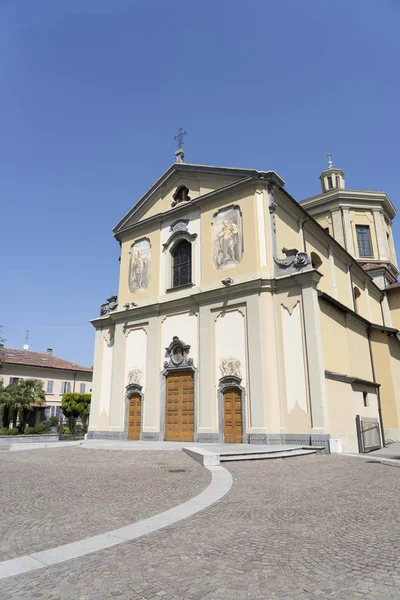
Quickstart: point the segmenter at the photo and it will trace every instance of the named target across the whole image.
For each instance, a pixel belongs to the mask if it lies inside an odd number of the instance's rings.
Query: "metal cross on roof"
[[[177,143],[177,147],[178,149],[182,148],[183,144],[183,137],[188,134],[187,133],[186,129],[185,131],[181,128],[180,127],[176,136],[174,136],[174,139]]]
[[[331,153],[329,153],[327,154],[328,160],[328,168],[332,168],[333,165],[332,164]]]

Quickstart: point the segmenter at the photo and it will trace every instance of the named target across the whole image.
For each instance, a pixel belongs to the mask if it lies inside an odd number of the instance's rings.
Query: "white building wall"
[[[99,422],[98,429],[107,428],[110,411],[111,382],[112,378],[113,345],[109,346],[104,338],[102,341],[103,347],[102,359],[101,382],[100,394],[99,411]]]
[[[197,315],[190,313],[183,313],[166,317],[162,323],[161,343],[160,362],[160,369],[162,370],[164,366],[165,356],[165,350],[170,344],[174,336],[176,336],[183,342],[190,345],[189,358],[193,359],[194,366],[198,368],[198,322]]]
[[[285,307],[281,305],[283,337],[285,375],[287,406],[288,414],[295,409],[297,403],[307,413],[307,398],[306,385],[305,362],[302,331],[300,303],[297,303],[291,312]]]
[[[241,370],[242,386],[246,389],[247,379],[246,344],[245,339],[245,317],[239,309],[222,313],[218,316],[215,325],[215,379],[217,383],[221,377],[220,365],[223,360],[229,358],[234,358],[240,360]]]
[[[143,328],[130,330],[128,333],[126,341],[126,349],[125,370],[124,385],[127,386],[130,371],[135,370],[140,371],[140,383],[143,387],[142,392],[145,393],[146,383],[146,368],[147,346],[147,333]]]

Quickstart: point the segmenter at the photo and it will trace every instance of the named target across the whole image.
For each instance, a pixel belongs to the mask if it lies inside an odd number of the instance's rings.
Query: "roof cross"
[[[183,144],[183,137],[187,135],[187,131],[185,129],[185,131],[181,128],[180,127],[176,136],[174,136],[174,139],[177,143],[177,148],[180,149],[182,148]]]

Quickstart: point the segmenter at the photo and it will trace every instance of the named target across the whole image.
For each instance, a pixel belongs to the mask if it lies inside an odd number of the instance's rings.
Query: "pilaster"
[[[250,350],[248,354],[249,370],[250,406],[249,424],[251,429],[250,433],[266,433],[266,400],[264,396],[263,381],[263,357],[261,339],[261,329],[260,324],[261,320],[260,307],[260,299],[258,294],[254,294],[248,297],[247,304],[247,329],[248,347]]]
[[[342,220],[341,216],[340,209],[337,209],[332,211],[333,236],[337,242],[341,244],[343,247],[345,246],[344,241],[343,233]]]
[[[213,384],[216,376],[214,372],[215,366],[213,359],[212,334],[212,328],[213,322],[209,306],[199,306],[199,380],[198,433],[211,433],[217,431],[218,421],[218,410],[216,392]]]
[[[102,366],[102,349],[103,341],[101,329],[96,329],[95,337],[94,352],[93,374],[91,398],[91,407],[88,431],[95,431],[97,427],[97,423],[100,407],[100,390]]]
[[[306,342],[311,410],[312,428],[312,434],[317,435],[329,432],[328,421],[325,376],[325,369],[323,353],[322,335],[320,319],[320,311],[318,299],[317,285],[321,276],[314,270],[306,280],[303,279],[303,285],[302,292]]]
[[[336,273],[333,250],[331,246],[330,245],[328,249],[329,253],[329,264],[331,281],[332,285],[333,297],[338,300],[337,284],[336,279]]]
[[[355,256],[355,251],[353,241],[351,225],[349,208],[345,206],[342,210],[343,219],[344,239],[344,245],[347,252],[353,256]]]
[[[377,240],[379,260],[389,260],[389,250],[388,245],[384,223],[383,215],[381,209],[372,209],[373,215]]]
[[[124,323],[119,323],[115,325],[113,354],[112,363],[112,375],[110,401],[110,431],[117,432],[123,432],[124,425],[123,422],[123,415],[125,392],[125,359],[126,337],[123,329]]]
[[[160,432],[160,417],[159,400],[161,376],[160,360],[161,352],[159,345],[159,321],[157,316],[149,317],[147,329],[146,382],[146,389],[144,403],[143,434],[150,433]]]

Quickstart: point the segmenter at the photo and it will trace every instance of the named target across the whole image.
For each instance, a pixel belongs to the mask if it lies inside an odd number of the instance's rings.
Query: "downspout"
[[[349,264],[348,268],[350,280],[351,293],[353,308],[354,312],[356,312],[357,314],[356,305],[354,294],[353,283],[351,270],[353,265],[351,264]]]
[[[382,413],[381,405],[380,392],[380,387],[377,387],[378,414],[381,432],[382,444],[384,448],[386,445]],[[375,367],[374,363],[372,347],[371,338],[371,328],[369,325],[368,330],[368,338],[370,357],[372,372],[373,382],[377,384]]]

